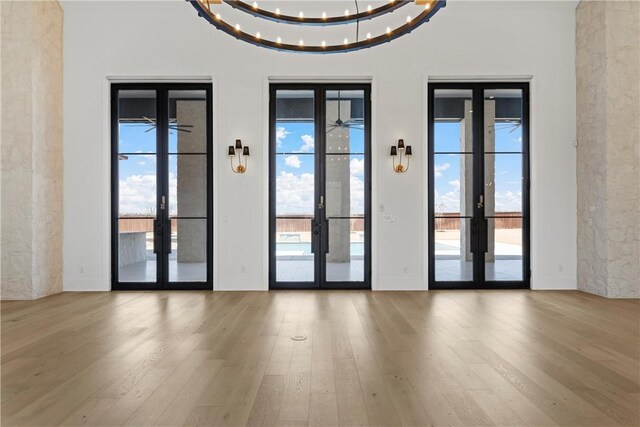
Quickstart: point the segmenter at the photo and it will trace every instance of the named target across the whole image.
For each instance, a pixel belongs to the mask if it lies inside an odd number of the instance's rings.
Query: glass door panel
[[[493,89],[484,91],[484,122],[485,128],[484,141],[484,213],[487,234],[486,251],[484,255],[486,281],[522,281],[524,277],[523,252],[524,184],[525,154],[523,150],[523,94],[521,89]]]
[[[324,216],[326,227],[326,247],[324,248],[326,276],[326,282],[365,282],[365,265],[366,227],[368,219],[366,215],[367,195],[365,189],[367,185],[366,160],[366,131],[365,90],[326,90],[325,95],[325,124],[324,187],[325,203]]]
[[[168,197],[168,216],[165,227],[168,231],[168,266],[170,282],[207,282],[207,218],[208,214],[207,159],[207,93],[203,90],[169,90],[168,95],[167,113],[168,167],[166,178],[169,190]]]
[[[316,95],[314,90],[277,90],[275,94],[274,119],[272,132],[274,139],[272,145],[272,184],[275,194],[275,218],[272,219],[274,227],[272,234],[275,246],[275,280],[279,282],[292,283],[305,287],[316,282],[316,253],[317,245],[314,233],[318,232],[316,217],[316,168],[315,151],[316,129],[315,119],[316,113]]]
[[[156,282],[158,275],[158,241],[153,237],[157,227],[158,175],[157,148],[157,96],[155,90],[124,90],[119,92],[117,101],[117,184],[119,197],[117,203],[117,267],[119,280],[123,282],[144,283]]]
[[[434,150],[432,158],[433,204],[434,213],[432,220],[435,280],[445,282],[468,282],[473,280],[473,267],[474,263],[472,221],[474,214],[474,156],[473,137],[474,133],[473,118],[473,91],[465,89],[437,89],[434,94],[433,142]]]

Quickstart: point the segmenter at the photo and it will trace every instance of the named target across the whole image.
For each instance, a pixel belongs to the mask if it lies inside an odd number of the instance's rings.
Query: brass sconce
[[[393,170],[397,173],[404,173],[408,171],[410,162],[410,159],[412,155],[412,147],[408,145],[405,148],[404,140],[399,138],[397,146],[391,146],[390,156],[392,157]],[[406,166],[403,162],[403,152],[406,159]],[[399,155],[398,163],[396,165],[396,157]]]
[[[247,146],[242,147],[242,143],[240,139],[236,139],[235,146],[229,146],[228,151],[228,155],[230,159],[231,168],[234,173],[242,173],[246,172],[248,160],[250,153],[249,147]],[[238,165],[234,167],[234,160],[237,154],[238,161]],[[244,158],[244,164],[242,163]]]

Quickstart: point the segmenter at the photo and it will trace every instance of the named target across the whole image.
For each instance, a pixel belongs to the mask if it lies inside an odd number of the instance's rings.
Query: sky
[[[314,124],[303,122],[278,122],[276,130],[276,211],[277,215],[314,215],[314,177],[315,173],[314,158],[315,147],[314,134]],[[339,156],[328,156],[328,160],[332,158],[336,161],[348,162],[350,178],[350,207],[349,212],[351,216],[364,215],[364,156],[360,154],[346,154]],[[350,143],[350,153],[364,153],[364,133],[362,129],[352,128],[348,132]],[[346,131],[339,130],[335,132],[342,132],[346,137]]]
[[[120,215],[154,215],[156,210],[156,193],[157,189],[156,180],[156,131],[147,124],[141,123],[137,124],[127,123],[120,124],[119,131],[120,140],[119,153],[139,153],[128,155],[126,160],[119,160],[119,183]],[[177,163],[174,156],[170,156],[169,169],[169,211],[171,215],[175,215],[177,211],[176,199],[177,191]],[[176,131],[170,131],[169,150],[175,152],[177,141]]]
[[[460,187],[465,178],[461,174],[461,163],[468,154],[451,154],[454,152],[467,151],[460,148],[460,122],[455,122],[435,123],[434,148],[436,153],[434,159],[435,181],[435,195],[434,200],[436,213],[460,213]],[[495,154],[495,196],[496,212],[521,212],[522,196],[522,154]],[[495,152],[520,152],[522,145],[522,126],[517,127],[507,123],[495,123]],[[487,156],[486,161],[490,161],[492,156]],[[485,183],[487,190],[491,187]]]
[[[277,153],[288,153],[276,155],[276,210],[278,215],[312,215],[314,204],[314,154],[315,147],[313,123],[295,122],[278,122],[277,127]],[[120,215],[149,215],[155,213],[156,191],[155,130],[147,132],[149,124],[120,124],[120,152],[139,153],[119,162]],[[460,123],[435,123],[435,150],[446,154],[435,154],[435,201],[437,213],[451,213],[460,212],[460,166],[462,154],[450,154],[460,151]],[[521,212],[522,186],[521,154],[496,154],[495,161],[496,212]],[[349,164],[351,195],[350,212],[351,216],[364,214],[364,156],[360,154],[346,154],[340,158]],[[522,128],[499,122],[496,126],[496,152],[521,151]],[[169,203],[170,214],[176,214],[177,165],[175,161],[169,161]],[[349,131],[351,152],[364,153],[364,135],[362,130],[354,128]],[[170,131],[170,151],[175,151],[176,131]]]

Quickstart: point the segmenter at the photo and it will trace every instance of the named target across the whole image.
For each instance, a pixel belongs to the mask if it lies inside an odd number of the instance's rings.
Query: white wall
[[[413,33],[389,44],[356,53],[320,56],[279,53],[241,43],[205,24],[185,1],[153,2],[83,2],[65,1],[65,152],[65,234],[64,238],[65,290],[109,290],[109,160],[107,76],[213,76],[216,107],[215,148],[218,157],[215,174],[217,182],[216,207],[217,232],[216,289],[268,289],[266,208],[267,102],[266,82],[269,76],[372,76],[373,85],[374,212],[381,202],[396,219],[396,223],[381,223],[377,214],[374,219],[373,289],[426,290],[425,216],[426,84],[427,76],[532,76],[532,191],[532,288],[537,289],[576,289],[576,224],[575,119],[575,2],[500,3],[451,1],[434,19]],[[231,173],[223,150],[238,137],[253,149],[249,171],[240,177]],[[401,137],[415,148],[411,172],[404,175],[395,174],[389,165],[388,146]]]

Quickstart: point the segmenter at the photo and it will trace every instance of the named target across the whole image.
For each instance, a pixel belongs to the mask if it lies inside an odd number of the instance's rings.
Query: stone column
[[[1,139],[0,160],[1,184],[0,209],[1,299],[34,299],[62,291],[63,170],[62,37],[63,11],[57,1],[1,1],[0,5],[1,25],[0,49],[2,82],[1,95]]]
[[[484,192],[484,198],[485,216],[495,216],[495,154],[483,154],[485,156],[484,169],[484,179],[485,183]],[[495,100],[484,100],[484,152],[495,152]],[[487,236],[487,251],[485,254],[485,262],[495,262],[495,220],[488,219]]]
[[[196,217],[206,217],[206,194],[206,157],[202,155],[179,155],[177,161],[177,204],[179,216]],[[177,100],[176,105],[176,115],[178,125],[192,125],[183,129],[191,132],[177,131],[178,153],[203,153],[206,145],[206,102],[199,100]],[[179,263],[185,263],[206,262],[206,229],[202,226],[205,220],[186,220],[178,220],[177,229],[177,259]]]
[[[577,139],[578,224],[577,261],[578,288],[587,292],[609,297],[640,298],[640,184],[640,108],[638,96],[640,92],[640,3],[633,1],[581,1],[576,10]]]
[[[350,217],[350,156],[326,155],[326,199],[325,204],[327,217]],[[350,220],[334,220],[330,221],[329,234],[330,249],[327,255],[327,262],[340,263],[350,262]],[[328,131],[326,141],[326,151],[331,153],[350,152],[350,132],[348,128],[336,128]],[[327,122],[333,123],[338,117],[338,101],[329,101],[326,105]],[[351,101],[343,99],[340,103],[340,119],[345,122],[351,118]]]
[[[473,215],[474,204],[473,195],[473,155],[466,155],[462,154],[460,158],[460,214],[469,216]],[[460,124],[460,151],[469,153],[473,152],[473,123],[472,100],[464,100],[464,117]],[[461,219],[460,226],[461,252],[461,259],[468,262],[473,262],[473,255],[471,251],[471,223],[469,219]]]

